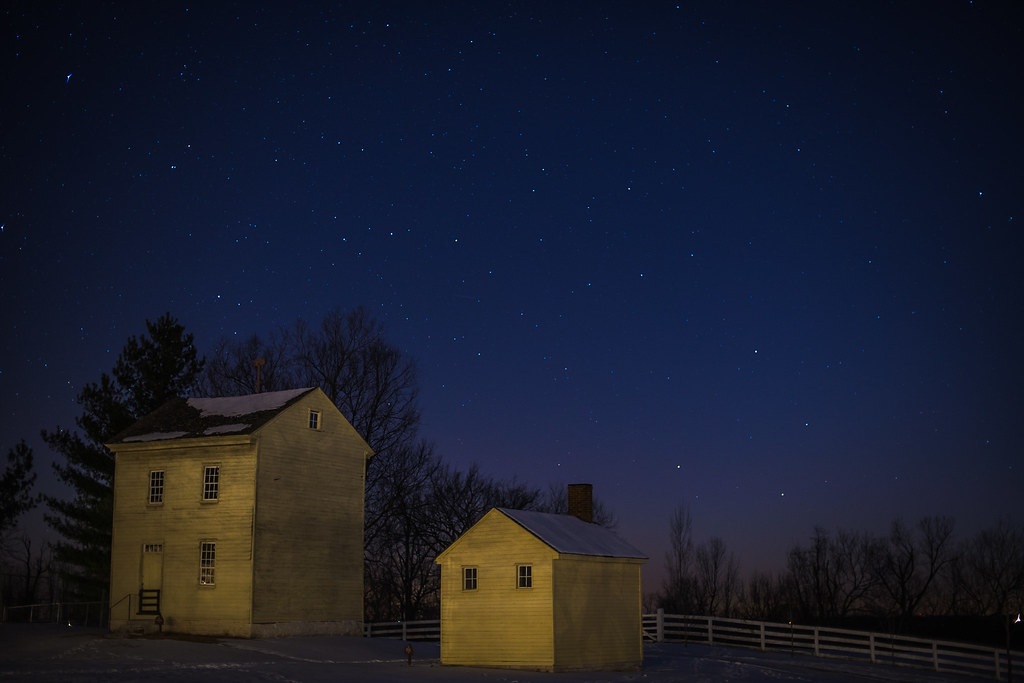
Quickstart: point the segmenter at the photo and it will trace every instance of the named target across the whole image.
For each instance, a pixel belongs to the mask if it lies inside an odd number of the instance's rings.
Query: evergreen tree
[[[203,366],[194,346],[193,338],[168,312],[155,322],[146,321],[148,336],[130,337],[117,360],[111,376],[103,372],[99,382],[86,385],[76,399],[83,411],[75,421],[82,434],[58,428],[53,432],[43,431],[43,438],[53,450],[63,456],[64,462],[53,463],[60,480],[73,489],[74,497],[69,500],[45,496],[50,513],[44,516],[47,522],[63,539],[55,547],[56,560],[64,567],[65,599],[100,600],[105,597],[109,582],[114,470],[114,455],[103,445],[120,432],[171,398],[188,394]]]

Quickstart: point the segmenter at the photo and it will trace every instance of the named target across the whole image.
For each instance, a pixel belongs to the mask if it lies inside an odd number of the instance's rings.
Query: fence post
[[[815,626],[814,629],[814,656],[820,656],[819,641],[819,627]]]
[[[707,636],[709,645],[713,645],[714,642],[713,637],[713,617],[709,616],[707,619]]]
[[[402,621],[402,639],[403,641],[407,640],[407,623],[404,621]]]
[[[765,623],[761,621],[760,626],[760,648],[762,652],[766,651],[766,632]]]
[[[876,658],[875,636],[874,633],[869,633],[869,640],[870,660],[872,664],[877,663]]]
[[[994,653],[994,664],[995,678],[998,682],[998,680],[1002,680],[1001,669],[1000,654],[997,649]]]
[[[934,641],[932,642],[933,658],[934,669],[937,673],[940,670],[939,663],[938,647],[936,642]]]
[[[656,621],[656,642],[664,642],[664,608],[660,608],[657,610]]]

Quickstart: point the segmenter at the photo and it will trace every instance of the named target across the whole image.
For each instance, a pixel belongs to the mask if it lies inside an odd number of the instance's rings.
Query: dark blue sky
[[[2,11],[0,296],[5,334],[0,335],[0,447],[28,438],[48,475],[39,429],[73,425],[79,388],[110,369],[125,340],[167,310],[187,326],[204,352],[222,335],[248,336],[340,307],[367,306],[421,369],[423,432],[451,462],[534,483],[589,481],[620,520],[618,532],[661,564],[669,514],[679,501],[691,506],[696,540],[720,535],[748,569],[781,569],[787,549],[821,525],[883,533],[895,516],[953,515],[961,537],[1018,510],[1023,479],[1020,434],[1024,296],[1021,274],[1022,10],[1014,2],[885,3],[845,3],[386,3],[367,6],[245,3],[7,4]]]

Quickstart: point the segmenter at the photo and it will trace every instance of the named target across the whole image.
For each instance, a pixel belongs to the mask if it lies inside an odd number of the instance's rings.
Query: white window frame
[[[199,546],[199,585],[211,587],[216,585],[216,540],[201,540]]]
[[[309,421],[308,425],[310,429],[317,431],[322,430],[323,417],[322,411],[315,409],[310,409],[309,414]]]
[[[165,470],[150,470],[148,505],[162,505],[165,488],[166,477]]]
[[[201,499],[203,503],[215,503],[219,501],[220,497],[220,473],[221,467],[219,463],[204,464],[203,473],[202,490]],[[211,479],[211,471],[213,475]]]
[[[462,589],[465,591],[474,591],[478,589],[478,568],[475,566],[466,566],[462,568]]]
[[[516,585],[517,589],[530,589],[533,587],[532,578],[532,564],[518,564],[516,572]]]

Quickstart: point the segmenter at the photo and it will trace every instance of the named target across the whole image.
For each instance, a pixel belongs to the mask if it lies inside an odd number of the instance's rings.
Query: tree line
[[[918,616],[1016,616],[1024,605],[1024,528],[1005,518],[967,538],[956,539],[952,517],[926,516],[913,525],[899,518],[893,521],[886,536],[845,529],[834,531],[815,526],[806,544],[796,544],[787,551],[785,569],[775,573],[755,572],[742,580],[737,560],[721,538],[713,537],[695,546],[692,535],[692,519],[687,506],[679,504],[669,520],[669,543],[665,558],[666,575],[659,592],[648,598],[649,607],[660,606],[670,613],[694,614],[811,624],[834,623],[856,617],[881,617],[899,631]]]

